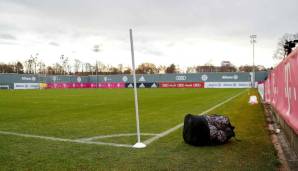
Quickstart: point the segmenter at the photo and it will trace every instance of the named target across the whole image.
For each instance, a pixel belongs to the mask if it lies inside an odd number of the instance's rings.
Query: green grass
[[[278,162],[271,142],[265,127],[265,121],[261,105],[248,105],[248,92],[212,112],[227,115],[231,118],[232,124],[236,125],[236,135],[241,141],[232,140],[227,145],[207,147],[194,147],[184,144],[180,129],[154,142],[144,149],[135,149],[96,145],[78,144],[67,142],[59,142],[39,139],[19,137],[0,134],[0,170],[98,170],[224,170],[275,170]],[[135,120],[133,95],[131,89],[71,89],[67,90],[37,90],[15,91],[0,91],[0,130],[5,131],[73,139],[103,135],[135,132]],[[159,133],[181,123],[186,113],[199,113],[244,90],[242,89],[140,89],[139,93],[140,105],[141,131],[145,133]],[[106,138],[103,142],[128,143],[133,144],[135,137]],[[141,136],[145,139],[151,136]]]

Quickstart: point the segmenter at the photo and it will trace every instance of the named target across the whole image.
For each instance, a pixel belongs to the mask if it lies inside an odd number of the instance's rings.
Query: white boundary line
[[[84,144],[89,144],[104,145],[118,147],[132,147],[132,145],[126,144],[109,143],[105,142],[95,142],[90,140],[92,140],[100,138],[102,138],[100,139],[114,137],[127,136],[131,136],[136,135],[136,133],[132,133],[132,134],[129,133],[125,134],[121,134],[107,135],[94,137],[83,139],[69,139],[53,137],[36,135],[20,133],[5,131],[0,131],[0,134],[5,135],[9,135],[22,137],[31,138],[35,138],[47,140],[64,142],[68,142]],[[146,133],[142,133],[142,135],[158,135],[156,134]]]
[[[88,138],[81,138],[78,140],[86,141],[90,141],[98,139],[111,138],[115,137],[130,136],[134,136],[138,134],[136,133],[120,133],[122,134],[117,134],[105,135],[101,135]],[[141,133],[141,135],[146,136],[155,136],[159,134],[149,133]]]
[[[157,140],[175,131],[183,126],[183,123],[181,123],[177,125],[163,132],[162,132],[155,136],[146,140],[145,142],[144,140],[144,144],[148,145]],[[215,109],[232,100],[245,92],[246,91],[243,91],[233,96],[218,104],[204,111],[197,115],[202,115],[207,113]]]

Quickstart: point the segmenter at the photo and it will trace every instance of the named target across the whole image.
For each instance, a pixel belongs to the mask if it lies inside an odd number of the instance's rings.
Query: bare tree
[[[14,73],[14,65],[12,64],[8,64],[0,63],[0,73]]]
[[[127,67],[125,67],[123,71],[123,74],[131,74],[131,68]]]
[[[85,71],[89,73],[93,72],[92,71],[92,65],[89,63],[85,63]]]
[[[252,72],[253,70],[253,66],[247,65],[243,65],[245,66],[240,66],[239,69],[240,72]],[[255,65],[255,71],[257,71],[257,67]]]
[[[113,74],[111,75],[117,74],[121,74],[121,72],[118,68],[111,66],[113,67],[109,68],[109,74]]]
[[[37,64],[38,68],[38,73],[41,74],[45,74],[46,72],[46,67],[45,63],[40,60]]]
[[[82,62],[78,59],[74,59],[74,72],[77,73],[78,73]]]
[[[118,68],[117,68],[120,73],[124,72],[123,71],[123,64],[118,64]]]
[[[136,70],[136,73],[139,74],[154,74],[158,73],[158,70],[156,66],[154,65],[156,64],[150,63],[144,63],[140,64]]]
[[[55,63],[53,67],[52,67],[55,73],[55,74],[59,74],[62,75],[64,71],[63,72],[63,68],[59,63]]]
[[[20,73],[20,74],[24,73],[23,69],[23,65],[19,60],[15,65],[15,71],[16,73]]]
[[[187,73],[196,73],[196,66],[191,66],[193,67],[187,67],[186,72]]]
[[[165,65],[161,65],[157,67],[158,74],[159,73],[165,73],[167,67]]]
[[[81,72],[83,75],[84,71],[84,65],[85,65],[82,61],[80,68],[81,66]]]
[[[46,70],[46,74],[50,74],[51,75],[55,74],[55,71],[53,67],[49,66],[47,66]]]
[[[101,62],[99,60],[97,63],[98,71],[99,73],[103,73],[108,72],[108,66],[107,66]]]
[[[25,63],[26,73],[30,74],[34,73],[35,63],[35,58],[31,55],[29,59],[25,61]]]
[[[67,64],[66,67],[68,74],[69,74],[73,73],[71,71],[71,65],[69,64]]]
[[[274,51],[273,59],[277,60],[281,60],[285,58],[287,54],[285,50],[285,46],[286,42],[297,40],[298,40],[298,33],[294,34],[287,33],[283,35],[279,40],[277,44],[277,48],[275,52]]]
[[[166,68],[165,72],[168,73],[177,73],[178,71],[178,70],[175,64],[171,64],[170,66]]]
[[[37,53],[36,52],[35,57],[32,57],[34,68],[34,74],[38,73],[37,72],[38,59],[39,53]]]
[[[69,58],[62,54],[60,58],[61,61],[61,65],[63,69],[62,72],[62,74],[66,74],[67,72],[67,67],[69,64],[68,65],[69,59]]]

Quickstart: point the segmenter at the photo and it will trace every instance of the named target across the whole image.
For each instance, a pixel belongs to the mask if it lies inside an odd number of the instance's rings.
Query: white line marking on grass
[[[177,125],[151,138],[150,138],[143,142],[144,144],[148,145],[157,140],[175,131],[183,126],[183,123],[181,123]],[[245,92],[246,91],[243,91],[233,96],[218,104],[204,111],[197,115],[202,115],[207,113],[215,109],[232,100]]]
[[[89,144],[104,145],[118,147],[132,147],[132,145],[126,144],[109,143],[103,142],[98,142],[86,141],[78,140],[68,139],[52,137],[44,136],[37,135],[27,134],[12,132],[4,131],[0,131],[0,134],[5,135],[10,135],[23,137],[30,138],[35,138],[49,140],[53,141],[68,142],[78,143],[85,144]]]
[[[68,141],[71,139],[66,139],[53,137],[43,136],[37,135],[27,134],[12,132],[4,131],[0,131],[0,134],[9,135],[19,136],[23,137],[34,138],[44,139],[56,141]]]
[[[133,145],[125,144],[110,143],[104,142],[99,142],[87,141],[73,140],[69,142],[74,142],[84,144],[89,144],[104,145],[118,147],[125,147],[132,148]]]
[[[120,134],[117,134],[105,135],[93,136],[95,137],[81,138],[77,140],[84,141],[90,141],[98,139],[111,138],[115,137],[130,136],[134,136],[137,134],[135,133],[124,133]],[[159,134],[149,133],[141,133],[141,135],[146,136],[155,136]]]

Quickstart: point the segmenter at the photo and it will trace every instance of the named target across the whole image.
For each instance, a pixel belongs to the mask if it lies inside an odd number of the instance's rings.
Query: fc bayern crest
[[[205,74],[201,76],[201,78],[203,81],[207,81],[208,80],[208,76]]]

